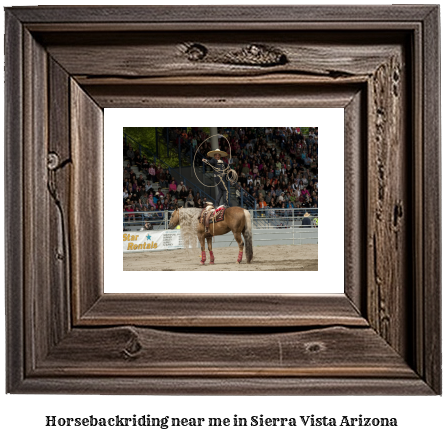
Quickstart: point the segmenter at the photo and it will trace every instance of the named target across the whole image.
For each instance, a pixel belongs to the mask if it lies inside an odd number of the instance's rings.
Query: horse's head
[[[170,218],[168,229],[175,229],[178,224],[179,226],[180,221],[179,214],[180,209],[178,208],[176,208],[172,214],[171,219]]]

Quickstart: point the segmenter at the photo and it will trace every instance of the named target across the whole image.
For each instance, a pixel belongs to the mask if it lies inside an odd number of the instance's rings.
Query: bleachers
[[[201,156],[200,159],[196,161],[196,167],[191,169],[193,170],[188,172],[189,166],[189,162],[187,168],[185,164],[183,164],[184,168],[180,166],[180,173],[178,167],[176,170],[175,168],[169,169],[171,174],[175,177],[175,180],[178,185],[179,180],[177,178],[182,178],[185,182],[188,187],[193,189],[194,194],[198,191],[201,195],[200,187],[196,187],[192,184],[195,179],[195,176],[197,176],[199,181],[202,181],[209,186],[214,184],[213,170],[206,166],[206,171],[207,172],[203,173],[203,166],[198,166],[197,162],[201,162]],[[288,147],[286,146],[282,148],[281,141],[279,137],[278,137],[271,141],[267,141],[263,144],[269,148],[275,148],[275,151],[278,157],[276,158],[274,154],[272,154],[272,158],[264,157],[259,160],[264,160],[269,167],[268,161],[277,162],[282,151],[283,151],[287,158],[288,156]],[[257,204],[253,198],[249,191],[242,191],[243,195],[243,206],[248,209],[253,208],[257,208]],[[239,205],[240,203],[237,199],[236,193],[237,189],[236,185],[231,184],[230,195],[230,205],[233,206]],[[156,182],[151,184],[154,192],[154,194],[160,190],[165,196],[169,193],[169,187],[160,187],[160,183]],[[287,195],[291,190],[289,189],[291,181],[288,181],[289,177],[285,182],[279,182],[275,184],[281,185],[281,189],[285,191]],[[207,197],[212,201],[216,196],[216,189],[209,189]],[[144,173],[139,170],[137,166],[132,166],[131,168],[137,178],[141,175],[140,174],[144,175]],[[183,156],[180,164],[184,163],[183,158],[186,154],[187,157],[189,150],[189,143],[183,150],[183,142],[182,144],[182,150]],[[270,222],[270,218],[268,217],[261,218],[257,217],[258,220],[263,219],[263,226]],[[256,148],[255,143],[259,137],[249,137],[250,139],[253,138],[252,142],[254,145],[254,149],[251,151],[256,153],[255,148]],[[300,197],[300,202],[294,202],[294,205],[302,207],[304,205],[302,197]],[[288,134],[285,134],[289,144],[297,144],[295,143],[289,143],[294,141],[294,139],[290,138]],[[238,174],[240,168],[237,163],[236,165],[231,165],[231,167],[237,171]],[[179,207],[184,206],[185,202],[178,198],[178,203]],[[315,202],[318,203],[318,189],[314,192],[315,198]],[[277,197],[274,197],[272,204],[273,206],[277,206]],[[233,150],[233,158],[236,154],[240,160],[240,155],[237,155],[236,149],[235,147]],[[308,177],[309,184],[312,188],[314,183],[311,183],[311,176]],[[169,136],[170,142],[170,147],[174,147],[174,143]],[[156,164],[164,164],[158,157],[157,159]],[[250,165],[252,165],[252,158],[247,158]],[[124,162],[125,166],[127,165],[128,161],[127,158]],[[260,172],[260,176],[266,176],[264,173]],[[307,202],[311,203],[313,199],[308,199]],[[299,161],[299,151],[297,151],[298,158],[296,159]],[[205,149],[202,155],[206,154],[207,150]],[[195,171],[195,175],[191,175],[193,171]],[[307,153],[305,149],[304,148],[304,153]],[[318,159],[316,155],[315,154],[315,159]],[[285,202],[287,201],[288,197],[286,197]],[[177,130],[180,128],[172,128]],[[311,154],[311,150],[309,150],[309,154]],[[303,164],[301,164],[303,172]],[[295,178],[295,176],[291,176],[291,178]],[[307,184],[305,181],[305,189]],[[176,199],[172,196],[172,200]],[[318,153],[315,150],[314,154]],[[245,158],[243,155],[241,159]],[[312,193],[311,189],[308,190]],[[223,127],[218,129],[224,129]],[[237,140],[239,138],[237,134]],[[291,158],[293,161],[294,157]],[[305,147],[307,147],[305,142]],[[156,157],[154,157],[155,162]],[[317,177],[314,175],[315,179]],[[306,136],[306,133],[303,134]],[[280,135],[279,133],[276,135]],[[178,144],[180,145],[180,141]],[[270,203],[268,207],[271,205]],[[146,175],[145,178],[146,181]]]
[[[161,187],[159,183],[155,182],[151,184],[153,189],[155,193],[161,190],[162,193],[166,196],[169,192],[169,187]],[[133,165],[135,166],[131,166],[131,170],[133,171],[137,178],[141,175],[146,179],[146,175],[141,171],[139,170],[137,166]],[[179,198],[178,203],[180,207],[184,206],[184,201],[180,199]],[[126,167],[129,162],[128,160],[124,160],[124,167]],[[175,199],[175,196],[172,196],[172,200]]]

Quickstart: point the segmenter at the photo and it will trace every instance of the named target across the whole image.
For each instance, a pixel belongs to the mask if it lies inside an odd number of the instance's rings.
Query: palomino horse
[[[203,209],[193,208],[185,208],[181,207],[176,209],[173,213],[169,223],[169,229],[173,229],[179,224],[186,247],[197,234],[201,247],[202,254],[200,263],[204,265],[206,260],[205,243],[206,238],[210,255],[210,264],[214,264],[214,257],[212,249],[212,237],[225,234],[232,231],[239,248],[237,263],[241,263],[243,255],[243,250],[246,246],[246,259],[247,263],[251,262],[253,256],[252,237],[252,225],[250,213],[246,210],[240,207],[231,207],[226,209],[224,215],[224,220],[215,224],[211,223],[209,227],[209,233],[206,233],[204,224],[199,223],[198,219]],[[243,243],[242,236],[243,233],[245,243]]]

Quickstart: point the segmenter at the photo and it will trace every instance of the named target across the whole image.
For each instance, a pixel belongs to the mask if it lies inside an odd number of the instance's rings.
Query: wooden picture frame
[[[156,7],[32,7],[6,9],[6,76],[5,97],[7,368],[7,393],[286,394],[441,394],[440,82],[439,6]],[[103,156],[103,107],[172,107],[345,107],[345,294],[320,295],[146,295],[103,294]]]

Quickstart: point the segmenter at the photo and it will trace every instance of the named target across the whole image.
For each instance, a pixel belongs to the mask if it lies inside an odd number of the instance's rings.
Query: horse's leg
[[[239,248],[239,252],[238,256],[237,263],[241,263],[243,255],[244,244],[241,236],[241,232],[240,231],[236,231],[234,234],[234,237],[237,243]]]
[[[208,237],[207,239],[209,252],[210,254],[210,264],[213,265],[215,260],[214,257],[212,249],[212,237]]]
[[[204,265],[206,260],[205,243],[204,231],[198,233],[198,237],[200,242],[201,248],[201,259],[200,264],[203,265]]]

